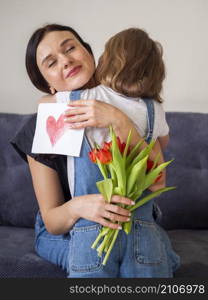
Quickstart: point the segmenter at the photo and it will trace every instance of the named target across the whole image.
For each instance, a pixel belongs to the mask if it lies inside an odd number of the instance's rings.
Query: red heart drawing
[[[60,138],[61,138],[68,128],[68,124],[64,122],[64,119],[65,115],[63,114],[61,114],[56,122],[55,118],[53,116],[49,116],[47,119],[46,124],[46,130],[50,139],[50,141],[53,147],[57,142]]]

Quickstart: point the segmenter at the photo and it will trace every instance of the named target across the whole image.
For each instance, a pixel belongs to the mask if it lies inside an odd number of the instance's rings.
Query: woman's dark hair
[[[32,35],[28,43],[26,51],[26,55],[25,60],[27,72],[32,82],[35,86],[35,87],[44,92],[49,93],[50,93],[50,90],[47,82],[42,75],[39,69],[37,64],[36,57],[37,48],[39,44],[46,34],[53,31],[68,31],[72,33],[77,39],[86,49],[92,56],[93,54],[92,50],[90,46],[90,45],[83,41],[83,40],[79,35],[74,29],[70,27],[57,24],[49,24],[47,25],[42,27],[36,30]]]

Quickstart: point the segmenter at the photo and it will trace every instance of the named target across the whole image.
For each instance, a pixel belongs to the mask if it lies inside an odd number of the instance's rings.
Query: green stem
[[[157,191],[150,194],[138,201],[134,206],[129,209],[129,211],[133,211],[147,202],[152,199],[159,196],[161,193],[175,189],[175,187],[165,187],[167,188],[162,188]]]
[[[105,248],[107,240],[108,240],[108,235],[107,233],[104,239],[98,248],[97,247],[98,256],[102,256],[103,249]]]
[[[100,232],[96,239],[93,243],[91,247],[92,249],[96,249],[95,248],[102,237],[106,235],[107,233],[108,235],[108,233],[110,229],[110,228],[103,227],[102,231]]]
[[[116,229],[111,243],[106,254],[102,263],[104,265],[106,265],[106,263],[109,257],[111,251],[113,247],[119,232],[119,229]]]
[[[104,252],[108,252],[107,251],[109,247],[109,243],[111,243],[112,239],[113,234],[114,236],[114,230],[112,229],[113,230],[109,233],[108,234],[109,236],[104,249]]]
[[[97,164],[105,180],[106,179],[108,178],[107,174],[107,170],[104,164],[102,164],[99,160],[98,158],[97,160]]]

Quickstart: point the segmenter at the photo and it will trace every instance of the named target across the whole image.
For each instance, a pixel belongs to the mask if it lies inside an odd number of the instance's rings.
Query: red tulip
[[[147,170],[146,168],[147,173],[150,171],[153,166],[154,162],[152,160],[148,159],[147,162]],[[162,176],[162,172],[160,172],[154,183],[157,183],[160,179]]]
[[[162,172],[160,172],[154,183],[156,183],[160,180],[162,176]]]
[[[97,159],[99,159],[100,162],[104,164],[107,164],[111,162],[112,160],[112,155],[110,151],[108,150],[103,149],[99,149],[96,155]]]
[[[148,159],[147,162],[147,174],[153,166],[154,162],[152,160]]]
[[[113,142],[104,142],[103,148],[101,149],[107,150],[107,151],[111,149],[112,143]]]
[[[94,163],[96,163],[97,157],[96,157],[98,150],[94,148],[93,150],[88,153],[90,160]]]
[[[119,137],[117,137],[117,142],[119,149],[121,153],[122,154],[123,154],[126,144],[125,142],[121,143],[121,141]]]

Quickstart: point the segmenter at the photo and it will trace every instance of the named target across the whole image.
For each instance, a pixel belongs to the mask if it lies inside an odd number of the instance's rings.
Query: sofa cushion
[[[66,277],[66,273],[62,269],[51,263],[43,259],[37,255],[34,249],[34,230],[30,228],[21,228],[9,226],[0,226],[0,239],[2,247],[0,247],[0,278],[62,278]]]
[[[32,227],[34,226],[35,216],[38,208],[37,203],[33,189],[32,182],[28,166],[17,153],[9,142],[20,128],[27,122],[31,115],[6,114],[0,113],[0,146],[1,150],[0,155],[0,176],[1,180],[0,199],[0,224],[17,226]]]
[[[165,160],[175,159],[167,169],[167,186],[177,186],[177,189],[163,194],[156,200],[159,204],[163,214],[160,224],[166,229],[187,228],[200,228],[198,229],[208,228],[208,203],[207,199],[208,189],[207,181],[208,175],[208,139],[206,127],[208,129],[208,114],[198,113],[167,112],[167,120],[170,127],[170,142],[165,154]],[[0,116],[0,145],[1,149],[0,156],[0,176],[1,180],[0,199],[0,224],[29,227],[33,227],[36,213],[38,208],[32,185],[30,173],[27,165],[18,155],[8,141],[14,137],[16,132],[25,125],[32,115],[5,114],[1,113]],[[63,188],[66,200],[71,198],[67,187],[66,186],[66,180],[63,178]],[[57,171],[63,176],[64,166]],[[62,161],[63,166],[66,163]],[[57,165],[61,165],[60,161]]]
[[[37,255],[34,249],[34,230],[29,228],[21,228],[9,226],[0,226],[0,236],[1,244],[5,246],[0,248],[0,278],[66,278],[66,272],[59,267],[43,259]],[[207,252],[208,254],[208,230],[171,230],[167,232],[171,240],[173,248],[181,258],[181,266],[174,275],[174,277],[201,278],[206,277],[208,273]]]
[[[174,160],[167,168],[167,186],[177,186],[176,190],[170,191],[161,195],[157,200],[162,211],[163,215],[160,224],[167,229],[185,228],[194,229],[199,229],[208,228],[208,136],[207,132],[208,128],[208,114],[199,113],[167,112],[167,121],[170,127],[170,142],[166,152],[165,150],[165,161],[174,158]]]
[[[181,259],[181,266],[175,273],[174,277],[193,278],[206,278],[208,273],[208,230],[183,230],[179,229],[177,230],[173,230],[167,231],[171,241],[174,249]]]

